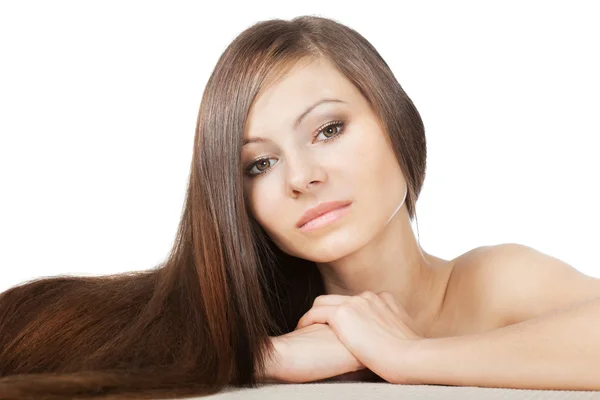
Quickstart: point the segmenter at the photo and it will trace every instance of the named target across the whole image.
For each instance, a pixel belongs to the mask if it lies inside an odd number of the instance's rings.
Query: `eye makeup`
[[[321,142],[330,142],[340,137],[344,132],[346,121],[342,120],[333,120],[324,124],[315,131],[313,135],[313,139],[317,137],[321,134],[325,132],[330,128],[337,129],[337,133],[320,141]],[[258,164],[264,161],[268,162],[273,158],[265,157],[261,157],[254,160],[247,165],[244,169],[245,174],[249,177],[253,178],[264,174],[270,170],[270,168],[257,172],[251,172]]]

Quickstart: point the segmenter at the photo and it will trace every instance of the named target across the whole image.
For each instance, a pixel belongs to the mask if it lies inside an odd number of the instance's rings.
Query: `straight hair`
[[[188,183],[179,225],[171,250],[165,260],[149,270],[93,277],[62,275],[33,279],[12,287],[0,294],[0,399],[41,399],[104,398],[121,399],[171,398],[216,393],[226,386],[256,387],[258,374],[264,372],[266,360],[274,354],[270,338],[293,331],[299,318],[310,309],[315,298],[326,291],[315,263],[281,252],[250,213],[243,189],[243,168],[240,157],[249,110],[257,96],[299,62],[327,59],[360,90],[381,122],[408,185],[406,205],[411,221],[415,215],[415,204],[424,181],[426,165],[426,142],[423,124],[418,111],[376,49],[356,31],[332,19],[307,14],[290,20],[274,19],[257,22],[238,35],[220,56],[203,92],[198,114]]]

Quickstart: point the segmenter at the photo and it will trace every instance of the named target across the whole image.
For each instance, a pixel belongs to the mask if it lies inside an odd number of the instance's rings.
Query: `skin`
[[[451,277],[459,259],[445,260],[427,253],[416,240],[405,204],[406,182],[379,120],[359,90],[326,60],[297,63],[284,77],[267,87],[257,98],[250,110],[244,139],[264,138],[264,142],[254,142],[244,145],[242,152],[242,166],[252,168],[250,173],[264,174],[244,177],[244,190],[250,211],[278,247],[288,254],[315,262],[323,278],[327,294],[356,295],[368,290],[377,293],[387,290],[412,319],[414,332],[425,337],[440,317]],[[333,200],[351,200],[352,204],[348,213],[338,221],[309,232],[300,231],[295,224],[304,212],[320,203]],[[294,120],[309,107],[324,98],[343,100],[319,104],[294,128]],[[332,121],[344,121],[344,126],[333,126],[317,132],[325,124]]]
[[[243,184],[249,210],[278,247],[288,254],[315,262],[324,280],[326,294],[343,296],[323,296],[301,319],[296,330],[273,339],[276,359],[267,364],[264,379],[276,382],[305,382],[317,380],[375,380],[379,377],[403,384],[417,363],[410,338],[437,338],[475,334],[506,326],[550,312],[584,298],[597,298],[597,281],[584,278],[565,263],[527,248],[510,244],[478,247],[452,260],[445,260],[425,252],[415,238],[405,204],[406,182],[376,115],[356,88],[325,60],[299,63],[282,78],[267,87],[252,106],[244,136],[247,141],[261,136],[265,140],[244,145],[241,163],[252,168],[249,173],[266,172],[255,177],[246,176]],[[349,212],[340,220],[310,232],[299,230],[295,223],[306,210],[322,202],[333,200],[352,200]],[[294,122],[308,107],[324,97],[344,100],[319,105],[294,128]],[[476,343],[486,344],[492,354],[505,356],[494,344],[501,336],[485,341],[483,336]],[[522,338],[520,328],[514,338],[507,335],[506,348],[514,348]],[[458,379],[453,365],[449,364],[449,371],[438,372],[445,380]],[[474,362],[470,372],[474,380],[483,376]],[[343,121],[344,125],[319,130],[332,121]],[[398,363],[383,354],[403,354]],[[480,359],[480,354],[473,350],[472,360]],[[525,279],[522,270],[528,271],[530,279]],[[555,326],[566,326],[561,319]],[[570,292],[564,288],[577,287]]]

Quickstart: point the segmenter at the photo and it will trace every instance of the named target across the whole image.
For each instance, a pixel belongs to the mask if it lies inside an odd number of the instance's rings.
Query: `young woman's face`
[[[245,141],[261,138],[265,140],[246,143],[242,151],[242,166],[246,171],[244,177],[244,193],[251,213],[281,250],[294,256],[317,262],[331,262],[359,249],[381,232],[405,195],[406,185],[399,166],[381,125],[366,100],[355,86],[336,70],[329,61],[320,60],[309,64],[298,64],[289,73],[265,90],[256,100],[250,112],[244,137]],[[299,228],[296,223],[307,210],[325,201],[351,201],[347,211],[341,218],[324,226],[308,231]],[[295,125],[296,119],[315,103],[317,105]],[[324,99],[336,101],[320,102]]]

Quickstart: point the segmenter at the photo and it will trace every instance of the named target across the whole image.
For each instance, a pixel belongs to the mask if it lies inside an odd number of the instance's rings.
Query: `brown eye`
[[[270,160],[272,160],[272,158],[261,158],[249,165],[247,169],[246,170],[247,175],[251,177],[263,174],[264,173],[268,170],[271,165]],[[258,171],[252,171],[256,169]]]
[[[345,123],[344,121],[330,121],[321,128],[316,131],[315,138],[322,134],[325,135],[325,139],[319,141],[322,142],[329,142],[335,140],[343,134]],[[266,157],[257,160],[249,165],[245,171],[248,176],[252,178],[267,173],[272,165],[270,161],[275,159]]]
[[[269,163],[268,159],[261,159],[254,165],[256,165],[258,170],[260,171],[264,171],[265,169],[269,167]],[[264,167],[264,169],[261,169],[261,167]]]
[[[330,134],[332,135],[335,134],[337,129],[336,130],[336,125],[329,125],[322,131],[325,132],[326,137],[332,137],[326,135]]]
[[[327,124],[323,127],[318,130],[316,137],[322,134],[326,137],[323,141],[327,141],[332,140],[341,134],[344,129],[344,121],[332,121]]]

